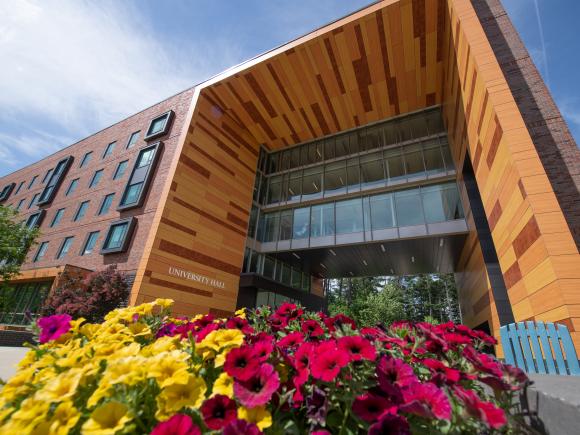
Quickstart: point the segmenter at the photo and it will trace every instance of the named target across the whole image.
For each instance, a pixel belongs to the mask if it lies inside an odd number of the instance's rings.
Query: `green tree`
[[[38,228],[28,228],[24,223],[18,222],[18,212],[12,208],[0,205],[0,286],[11,280],[14,276],[18,274],[29,250],[34,244],[39,232]]]

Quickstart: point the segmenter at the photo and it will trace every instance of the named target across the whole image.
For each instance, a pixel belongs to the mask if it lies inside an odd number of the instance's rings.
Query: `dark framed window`
[[[128,140],[126,147],[128,149],[134,146],[138,140],[140,131],[136,131],[131,134]]]
[[[50,177],[54,169],[55,168],[50,168],[46,173],[44,177],[43,178],[42,183],[45,184]]]
[[[29,216],[26,222],[26,226],[31,229],[36,227],[40,227],[45,216],[46,212],[46,210],[42,209],[44,210],[40,210]]]
[[[74,222],[78,221],[83,218],[86,213],[87,210],[90,202],[89,200],[82,202],[77,210],[73,219]]]
[[[100,169],[96,171],[95,172],[90,182],[89,187],[90,188],[97,186],[101,179],[103,174],[104,169]]]
[[[117,167],[114,174],[113,179],[114,180],[121,178],[124,174],[128,165],[128,160],[126,160],[120,162]]]
[[[26,199],[24,198],[20,200],[16,208],[16,210],[20,211]]]
[[[136,222],[136,218],[132,217],[116,221],[114,221],[110,226],[105,237],[101,251],[102,254],[117,253],[126,251],[130,242]]]
[[[103,154],[102,159],[106,158],[107,157],[112,154],[116,145],[116,141],[115,141],[108,144]]]
[[[105,196],[102,201],[98,212],[98,216],[106,214],[110,209],[115,193],[110,193]]]
[[[123,193],[117,210],[124,210],[141,206],[143,202],[154,172],[155,167],[160,156],[163,146],[162,142],[158,142],[145,148],[141,149],[136,160],[130,176]]]
[[[7,200],[16,185],[16,183],[11,183],[7,185],[0,191],[0,202],[3,202]]]
[[[49,226],[52,228],[53,227],[57,226],[60,222],[61,221],[64,214],[65,208],[62,208],[57,210]]]
[[[22,188],[24,184],[24,181],[20,182],[20,183],[17,189],[16,190],[15,195],[19,193]]]
[[[49,241],[45,241],[40,244],[40,245],[33,259],[33,262],[37,262],[41,260],[45,255],[48,248]]]
[[[39,193],[35,193],[33,197],[28,206],[28,210],[29,209],[34,205],[37,204],[38,200],[38,199],[40,195]]]
[[[93,152],[91,150],[84,155],[82,161],[81,159],[80,168],[81,168],[85,166],[91,162]]]
[[[94,231],[89,233],[85,241],[83,248],[81,252],[81,255],[87,255],[92,253],[96,245],[99,235],[100,231]]]
[[[39,176],[35,175],[30,182],[28,186],[28,189],[31,189],[35,183],[38,177]]]
[[[74,192],[78,186],[79,178],[78,178],[71,180],[71,181],[66,191],[65,196],[68,196]]]
[[[51,203],[59,188],[62,182],[74,159],[71,155],[68,157],[63,159],[58,162],[45,187],[39,199],[38,204],[41,205],[45,205]]]
[[[166,134],[169,130],[171,123],[173,119],[174,112],[170,110],[167,112],[152,119],[146,133],[144,140],[151,140],[159,137]]]
[[[67,236],[62,242],[57,254],[56,259],[59,259],[64,258],[69,251],[74,239],[74,236]]]

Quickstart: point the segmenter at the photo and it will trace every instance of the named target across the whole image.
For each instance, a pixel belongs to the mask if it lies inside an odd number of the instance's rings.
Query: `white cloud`
[[[4,131],[0,137],[0,159],[8,164],[18,161],[19,157],[10,153],[25,152],[31,146],[25,140],[32,140],[36,147],[47,147],[36,154],[42,156],[54,151],[50,137],[51,133],[73,139],[77,140],[192,85],[240,60],[236,45],[215,39],[210,47],[191,41],[177,41],[170,44],[167,35],[152,34],[152,23],[131,3],[108,0],[97,2],[20,0],[0,3],[0,56],[3,60],[0,76],[2,87],[0,94],[0,121],[5,125],[26,125],[32,122],[34,128],[15,134]],[[59,143],[58,148],[70,143]]]

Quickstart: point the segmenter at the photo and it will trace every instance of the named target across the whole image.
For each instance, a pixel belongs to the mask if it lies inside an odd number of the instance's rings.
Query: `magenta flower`
[[[41,344],[58,339],[61,336],[70,330],[72,317],[67,314],[60,314],[42,318],[37,321],[37,324],[41,331],[39,341]]]
[[[504,411],[496,406],[491,402],[482,401],[474,391],[465,389],[461,387],[457,386],[452,390],[455,394],[464,404],[468,413],[482,421],[489,427],[493,429],[498,429],[504,426],[507,422],[506,416]]]
[[[212,430],[217,430],[221,429],[230,422],[237,418],[237,410],[235,402],[226,396],[217,394],[218,395],[206,400],[202,405],[200,410],[202,414],[205,423],[208,428]]]
[[[311,364],[311,373],[314,378],[329,382],[335,379],[340,372],[341,368],[347,365],[350,359],[349,354],[345,351],[336,347],[336,343],[332,341],[328,341],[318,346],[316,353]]]
[[[376,357],[376,349],[368,340],[360,336],[347,336],[339,338],[338,342],[338,348],[346,351],[349,355],[351,361],[367,360],[374,361]]]
[[[400,410],[421,416],[427,418],[433,419],[450,420],[452,411],[450,402],[443,390],[431,383],[422,384],[418,383],[410,387],[403,390],[403,396],[405,403],[400,406]]]
[[[312,319],[310,319],[302,322],[301,327],[302,332],[309,335],[311,337],[318,337],[324,334],[324,330],[323,329],[317,321]]]
[[[244,420],[238,419],[231,422],[226,426],[224,428],[222,432],[223,435],[258,435],[262,434],[258,427],[253,423],[249,423]]]
[[[158,423],[152,431],[150,435],[200,435],[201,433],[199,427],[194,424],[190,416],[183,414],[176,414],[166,421]]]
[[[234,383],[234,395],[244,407],[251,408],[265,404],[269,401],[274,393],[280,385],[279,375],[271,364],[262,364],[257,371],[248,380],[242,380],[236,379]]]
[[[369,429],[368,434],[371,435],[410,435],[411,431],[407,420],[402,416],[386,412],[380,417],[379,421],[372,425]]]
[[[377,420],[384,412],[396,413],[397,408],[391,402],[384,398],[371,393],[366,393],[356,398],[352,407],[354,414],[363,420],[371,423]]]
[[[303,334],[299,332],[292,332],[284,337],[278,341],[278,345],[281,349],[285,349],[294,348],[301,344],[304,340]]]
[[[398,400],[400,400],[400,392],[401,388],[404,388],[419,382],[411,366],[410,366],[400,359],[385,356],[380,361],[377,367],[376,371],[381,389],[390,396],[392,396]]]
[[[239,348],[235,348],[228,352],[225,359],[224,370],[227,374],[236,379],[244,381],[250,379],[258,370],[259,364],[259,360],[254,352],[254,348],[247,345],[245,345]]]

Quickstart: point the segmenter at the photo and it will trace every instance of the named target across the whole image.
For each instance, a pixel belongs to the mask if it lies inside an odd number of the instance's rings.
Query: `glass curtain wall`
[[[300,269],[294,267],[271,256],[259,253],[246,247],[244,262],[243,273],[255,273],[301,291],[310,292],[311,284],[311,276]]]

